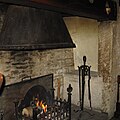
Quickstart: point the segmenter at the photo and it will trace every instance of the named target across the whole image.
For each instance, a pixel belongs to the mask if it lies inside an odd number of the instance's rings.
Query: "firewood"
[[[33,108],[31,107],[27,107],[22,110],[22,114],[23,116],[32,118],[33,116]]]

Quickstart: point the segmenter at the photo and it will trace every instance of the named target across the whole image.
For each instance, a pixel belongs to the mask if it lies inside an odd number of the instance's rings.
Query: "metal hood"
[[[75,47],[75,44],[73,43],[69,33],[64,22],[62,17],[60,13],[50,11],[39,9],[27,7],[11,5],[8,9],[7,12],[5,20],[3,24],[2,30],[0,36],[0,50],[41,50],[48,49],[67,48],[71,48]]]

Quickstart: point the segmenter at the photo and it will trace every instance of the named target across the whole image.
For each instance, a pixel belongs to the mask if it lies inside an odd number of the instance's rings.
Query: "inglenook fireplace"
[[[1,26],[0,41],[1,42],[0,47],[0,57],[2,58],[0,61],[1,66],[0,67],[1,72],[5,75],[6,84],[4,90],[0,98],[0,106],[1,114],[1,118],[14,120],[18,119],[24,116],[24,119],[38,119],[41,114],[43,110],[39,113],[33,112],[30,114],[31,118],[25,118],[27,108],[39,108],[37,112],[43,108],[39,105],[42,104],[46,109],[47,107],[47,112],[43,115],[45,119],[49,119],[50,115],[52,113],[52,117],[56,117],[56,111],[61,111],[65,113],[61,115],[59,114],[57,119],[61,119],[59,117],[66,118],[71,115],[66,112],[69,112],[68,107],[66,108],[70,102],[60,99],[63,87],[64,80],[63,75],[66,72],[73,70],[74,66],[73,59],[73,52],[72,48],[76,46],[73,43],[66,26],[60,13],[58,13],[41,9],[32,8],[23,6],[9,5],[5,5],[5,14],[3,11],[3,22]],[[58,98],[54,97],[53,85],[55,88],[55,96],[58,96]],[[23,78],[29,75],[33,77],[27,78]],[[49,114],[48,114],[50,110],[54,111]],[[48,108],[51,105],[55,107]],[[54,75],[54,82],[53,79],[53,73]],[[69,90],[71,91],[71,86]]]

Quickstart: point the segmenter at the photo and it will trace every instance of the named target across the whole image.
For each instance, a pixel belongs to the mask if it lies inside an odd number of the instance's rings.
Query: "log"
[[[22,110],[22,115],[26,117],[31,118],[33,117],[33,108],[31,107],[27,107]]]

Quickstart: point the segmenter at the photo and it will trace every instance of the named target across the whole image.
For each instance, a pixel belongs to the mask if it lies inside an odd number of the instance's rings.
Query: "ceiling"
[[[32,7],[41,9],[45,9],[48,10],[62,13],[63,16],[77,16],[89,18],[98,20],[102,21],[109,20],[116,20],[117,16],[117,3],[115,1],[109,0],[4,0],[0,0],[0,3],[5,4],[11,5],[12,4],[16,5],[20,5]],[[108,15],[106,12],[106,7],[108,7],[110,8],[110,12]],[[106,1],[109,3],[107,4],[106,5]]]

